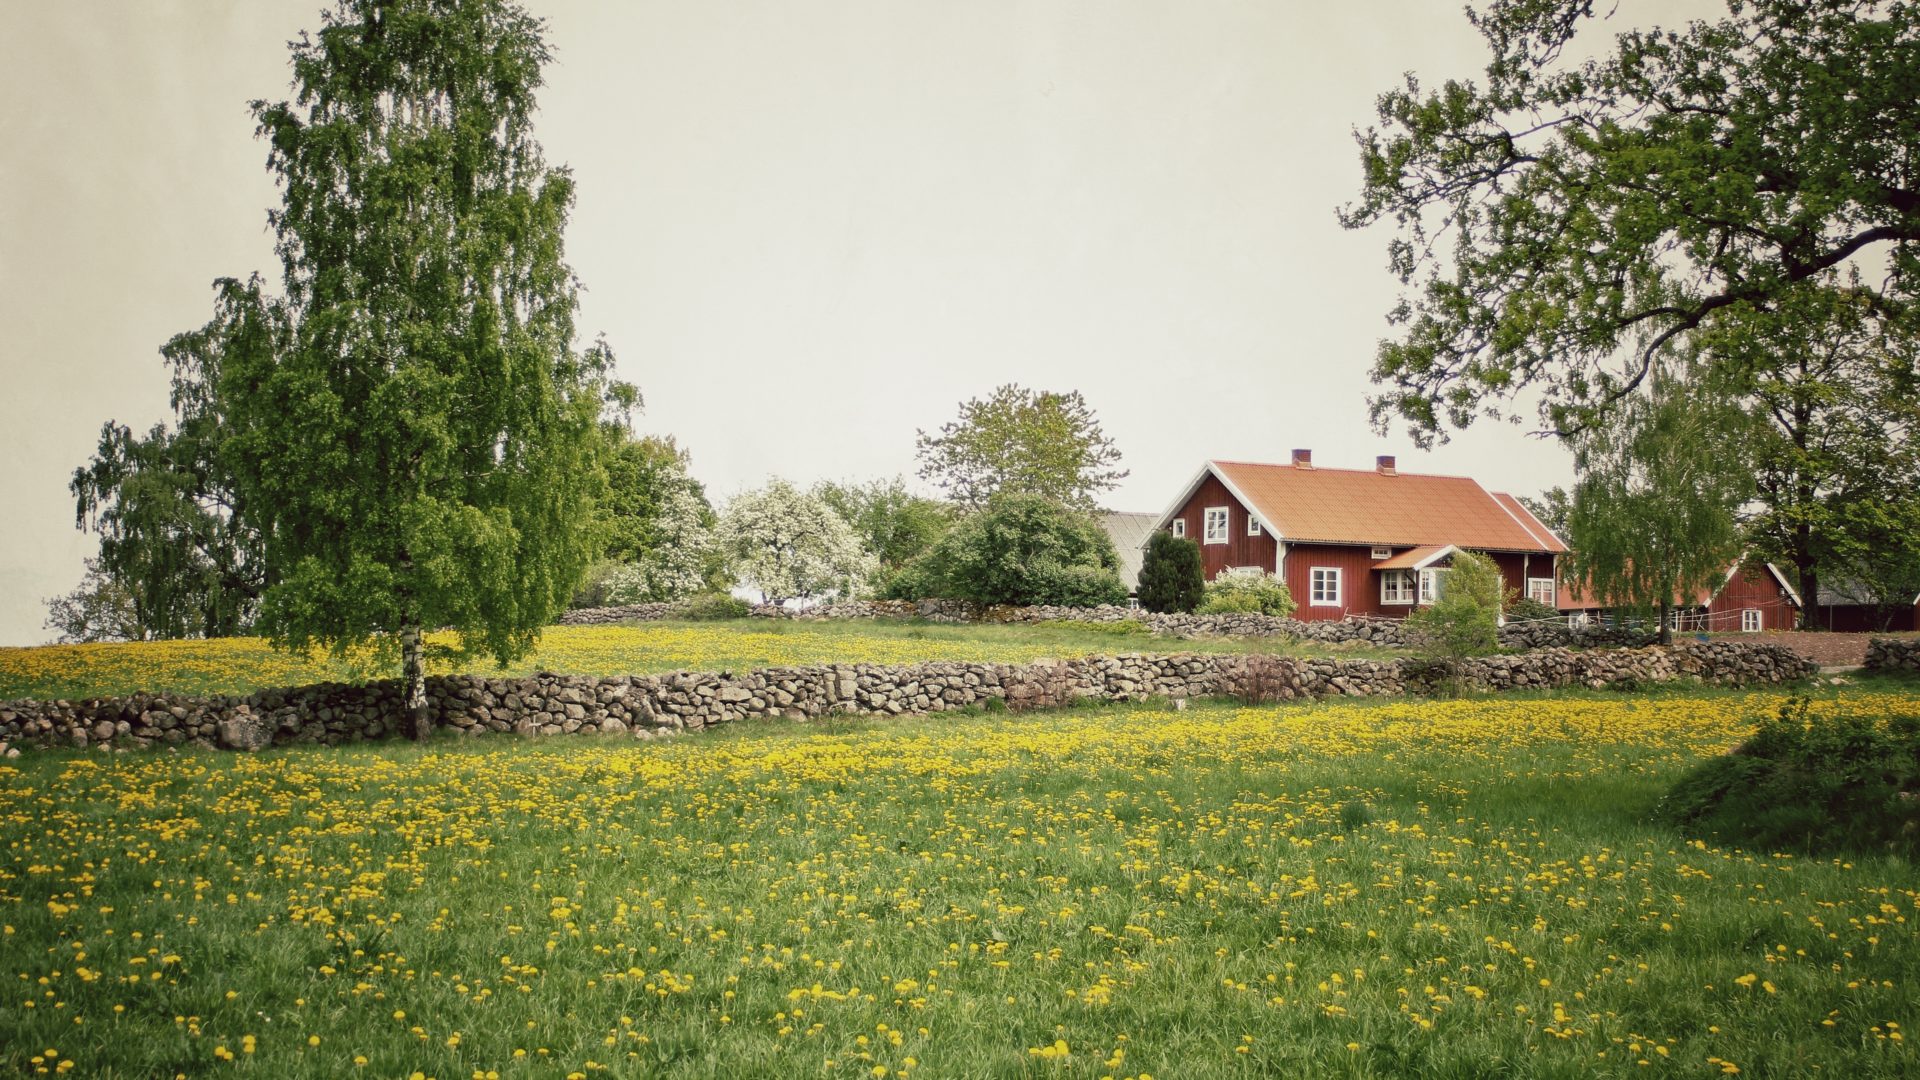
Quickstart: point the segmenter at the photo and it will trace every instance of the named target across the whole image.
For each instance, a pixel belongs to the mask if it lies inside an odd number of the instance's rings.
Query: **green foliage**
[[[688,496],[698,506],[703,524],[711,530],[716,520],[703,486],[689,474],[690,455],[669,436],[632,437],[624,425],[614,424],[606,428],[613,447],[605,462],[609,490],[600,504],[608,520],[605,557],[628,562],[663,545],[669,538],[663,534],[662,520],[676,496]]]
[[[103,572],[97,559],[89,559],[85,561],[86,572],[79,587],[74,592],[49,600],[46,627],[56,632],[61,643],[125,642],[146,640],[151,636],[142,624],[131,593],[114,578]]]
[[[1560,613],[1554,608],[1531,597],[1513,595],[1508,597],[1505,607],[1505,614],[1511,620],[1530,622],[1560,618]]]
[[[963,517],[914,568],[911,584],[924,595],[964,600],[982,604],[1091,606],[1124,603],[1127,592],[1118,575],[1118,559],[1106,530],[1088,514],[1036,495],[1009,494],[996,497],[984,511]]]
[[[214,394],[228,436],[223,452],[266,540],[266,561],[280,576],[264,595],[259,624],[277,645],[348,650],[367,640],[403,652],[416,729],[423,726],[419,628],[451,627],[463,653],[485,653],[503,664],[527,652],[604,548],[595,502],[605,494],[603,405],[632,405],[633,394],[610,382],[612,355],[604,344],[574,348],[578,286],[563,259],[563,232],[575,193],[569,173],[546,166],[530,128],[547,52],[541,22],[513,3],[485,0],[454,6],[419,0],[342,0],[316,33],[293,41],[294,99],[252,104],[284,202],[269,215],[283,266],[284,298],[264,297],[258,282],[225,285],[224,306],[204,332],[224,351]]]
[[[1675,601],[1715,587],[1738,556],[1742,542],[1735,515],[1752,490],[1752,474],[1744,455],[1745,415],[1713,383],[1669,374],[1649,392],[1626,399],[1608,424],[1584,432],[1575,443],[1575,464],[1579,475],[1568,525],[1570,551],[1562,572],[1610,607],[1658,617],[1663,640],[1671,639],[1666,613]]]
[[[1095,495],[1114,486],[1129,473],[1116,467],[1121,456],[1078,391],[1065,393],[1037,392],[1010,383],[996,389],[991,397],[962,402],[959,419],[942,426],[937,435],[917,432],[919,475],[940,487],[952,501],[974,511],[984,506],[1000,493],[1037,495],[1083,510],[1093,510]]]
[[[1758,558],[1790,567],[1803,598],[1818,596],[1822,580],[1872,598],[1896,597],[1906,605],[1920,589],[1920,541],[1912,524],[1920,521],[1920,449],[1911,436],[1920,429],[1920,369],[1913,313],[1877,311],[1853,282],[1848,289],[1804,288],[1764,311],[1722,321],[1703,340],[1702,349],[1741,372],[1740,389],[1755,417],[1753,452],[1757,509],[1746,522]]]
[[[1571,510],[1571,494],[1565,489],[1557,485],[1542,492],[1538,497],[1520,496],[1520,501],[1539,521],[1564,540],[1567,533],[1567,525]]]
[[[1389,316],[1398,329],[1377,354],[1372,376],[1387,389],[1371,402],[1376,423],[1398,415],[1422,443],[1535,394],[1548,426],[1567,431],[1642,383],[1665,346],[1698,328],[1772,308],[1805,283],[1830,283],[1848,259],[1887,269],[1852,290],[1883,311],[1910,307],[1920,287],[1920,213],[1915,212],[1912,57],[1920,44],[1920,17],[1909,0],[1876,0],[1855,4],[1763,0],[1733,5],[1723,17],[1662,30],[1584,29],[1612,7],[1583,0],[1505,0],[1468,13],[1491,53],[1483,78],[1423,85],[1413,76],[1378,99],[1378,125],[1360,134],[1362,192],[1340,217],[1349,229],[1390,221],[1389,263],[1408,293]]]
[[[712,621],[747,618],[751,606],[745,601],[724,592],[701,593],[683,602],[678,612],[682,618],[697,621]]]
[[[1807,698],[1784,703],[1774,716],[1762,720],[1754,736],[1732,753],[1705,761],[1681,778],[1661,802],[1660,816],[1683,828],[1708,832],[1725,842],[1759,850],[1792,849],[1819,853],[1896,851],[1910,857],[1920,853],[1920,722],[1904,715],[1889,719],[1854,711],[1812,716]]]
[[[853,528],[867,551],[878,559],[883,573],[898,570],[931,548],[952,524],[953,510],[950,504],[913,494],[906,487],[904,479],[876,480],[863,484],[823,482],[813,492]]]
[[[1241,574],[1223,573],[1205,585],[1204,599],[1197,608],[1199,614],[1256,613],[1282,618],[1290,616],[1297,607],[1286,584],[1274,574]]]
[[[80,633],[143,638],[222,637],[246,632],[256,617],[261,594],[269,581],[260,531],[247,514],[231,468],[223,453],[227,432],[213,395],[227,351],[251,344],[207,329],[177,335],[160,350],[171,370],[172,429],[156,424],[144,438],[113,422],[104,424],[95,456],[72,477],[77,524],[100,534],[100,552],[80,590],[64,598],[53,618],[73,633],[72,619],[86,611],[103,617],[123,606],[131,621],[112,618]],[[217,287],[222,310],[246,299],[230,282]]]
[[[1138,583],[1138,602],[1148,611],[1185,613],[1194,611],[1204,596],[1206,585],[1199,546],[1190,540],[1173,536],[1162,530],[1151,535],[1143,560]]]
[[[1491,653],[1498,650],[1498,623],[1505,583],[1496,564],[1487,556],[1459,550],[1451,558],[1451,567],[1443,576],[1444,584],[1435,602],[1412,613],[1405,621],[1410,643],[1428,659],[1456,662],[1464,658]]]

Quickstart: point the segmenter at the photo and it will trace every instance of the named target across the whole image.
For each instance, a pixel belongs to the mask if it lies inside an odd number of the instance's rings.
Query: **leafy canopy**
[[[860,594],[877,568],[877,560],[863,549],[857,532],[817,495],[801,491],[788,482],[775,477],[763,488],[739,494],[727,504],[719,522],[718,539],[746,585],[759,589],[770,603],[832,595],[846,598]]]
[[[1129,473],[1117,467],[1121,456],[1078,391],[1064,393],[1038,392],[1010,383],[996,389],[989,398],[962,402],[959,419],[942,426],[937,435],[916,434],[920,476],[941,488],[951,500],[969,510],[982,509],[997,493],[1039,495],[1079,509],[1093,510],[1096,495],[1113,487]]]
[[[866,550],[877,558],[883,571],[896,570],[932,547],[952,524],[952,505],[911,493],[902,477],[860,483],[823,482],[817,486],[814,493],[854,528]]]
[[[930,596],[970,601],[981,605],[1059,605],[1079,607],[1124,603],[1127,591],[1118,574],[1119,561],[1107,531],[1090,515],[1039,495],[1010,493],[995,497],[982,512],[963,517],[897,584],[895,594],[904,596],[910,585],[919,598]]]
[[[563,233],[575,192],[569,174],[546,165],[530,128],[547,52],[541,21],[505,0],[341,0],[316,33],[292,41],[293,99],[252,104],[284,200],[269,216],[282,266],[283,297],[267,297],[256,282],[227,288],[231,302],[205,330],[226,347],[215,394],[228,431],[225,453],[265,538],[266,560],[280,574],[261,604],[261,628],[278,644],[297,647],[416,640],[421,627],[450,627],[466,650],[508,661],[526,653],[602,547],[594,504],[604,491],[602,405],[633,401],[610,383],[612,357],[606,346],[574,347],[577,285],[563,258]],[[417,683],[419,664],[409,648],[409,682]]]
[[[1735,515],[1754,489],[1751,471],[1746,464],[1746,417],[1704,374],[1673,365],[1649,391],[1624,401],[1609,424],[1584,432],[1575,443],[1577,480],[1568,521],[1570,549],[1562,573],[1610,608],[1659,613],[1664,641],[1671,637],[1665,616],[1671,606],[1717,586],[1739,555],[1742,539]]]
[[[213,394],[227,349],[259,347],[237,326],[238,341],[229,341],[230,334],[198,330],[177,335],[160,350],[171,371],[172,428],[157,424],[144,437],[115,422],[104,424],[95,456],[72,477],[77,525],[99,533],[100,551],[79,591],[60,599],[54,616],[64,637],[81,640],[154,639],[233,636],[250,630],[269,577],[261,532],[245,512],[246,505],[224,451],[226,428]],[[227,281],[217,286],[218,308],[226,315],[253,301],[247,289]]]
[[[1423,445],[1482,414],[1501,415],[1524,391],[1537,397],[1547,426],[1565,432],[1591,423],[1594,411],[1630,394],[1648,378],[1661,351],[1693,330],[1769,307],[1808,282],[1843,288],[1876,311],[1911,309],[1920,281],[1920,166],[1914,97],[1920,81],[1920,10],[1908,0],[1741,0],[1723,18],[1674,29],[1628,30],[1592,61],[1570,61],[1563,51],[1576,34],[1593,33],[1594,0],[1494,0],[1468,12],[1491,52],[1483,81],[1449,80],[1430,90],[1413,77],[1378,99],[1378,125],[1359,135],[1363,181],[1360,197],[1340,214],[1350,229],[1391,221],[1390,265],[1408,292],[1389,316],[1397,331],[1379,347],[1372,377],[1386,389],[1371,401],[1377,425],[1399,416]],[[1852,260],[1877,267],[1864,282],[1835,277]]]

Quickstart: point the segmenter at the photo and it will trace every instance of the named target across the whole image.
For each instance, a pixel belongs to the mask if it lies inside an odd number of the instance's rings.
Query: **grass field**
[[[38,753],[0,767],[0,1074],[85,1076],[436,1077],[1259,1077],[1914,1076],[1920,1065],[1904,1034],[1920,1019],[1920,869],[1885,857],[1836,859],[1741,851],[1646,824],[1649,808],[1679,770],[1736,742],[1776,697],[1702,693],[1694,696],[1349,704],[1254,709],[1202,704],[1182,713],[1125,708],[826,726],[760,724],[648,746],[581,739],[287,749],[259,755]],[[1886,686],[1825,694],[1818,707],[1920,714],[1920,693]]]
[[[909,663],[932,660],[1023,662],[1039,658],[1136,651],[1242,651],[1256,649],[1349,656],[1387,655],[1381,651],[1256,639],[1180,640],[1073,625],[962,625],[890,621],[786,622],[752,619],[735,621],[547,628],[536,653],[503,671],[519,675],[539,671],[604,675],[834,663]],[[76,699],[138,692],[231,693],[266,687],[391,677],[398,672],[374,667],[370,655],[359,662],[276,652],[258,638],[0,648],[0,699]],[[491,660],[434,664],[432,671],[502,672]]]

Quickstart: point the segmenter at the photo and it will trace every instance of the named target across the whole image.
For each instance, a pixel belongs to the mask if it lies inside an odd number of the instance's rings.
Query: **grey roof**
[[[1154,513],[1106,512],[1101,515],[1101,522],[1111,538],[1120,560],[1120,575],[1130,594],[1136,591],[1144,556],[1144,549],[1160,515]]]
[[[1884,605],[1893,606],[1904,606],[1904,597],[1879,598],[1871,586],[1858,580],[1837,576],[1831,577],[1821,576],[1818,586],[1818,604],[1822,606]]]

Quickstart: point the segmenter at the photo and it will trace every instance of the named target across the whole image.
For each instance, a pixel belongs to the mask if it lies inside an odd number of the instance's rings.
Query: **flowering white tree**
[[[687,487],[671,487],[661,497],[660,506],[649,526],[652,544],[608,576],[606,603],[622,604],[680,600],[702,590],[719,545],[713,531],[705,524],[706,504]]]
[[[828,595],[851,596],[861,591],[878,567],[877,559],[865,551],[858,534],[818,496],[803,492],[775,477],[762,489],[743,493],[731,500],[721,518],[718,538],[746,584],[760,591],[770,603]]]

